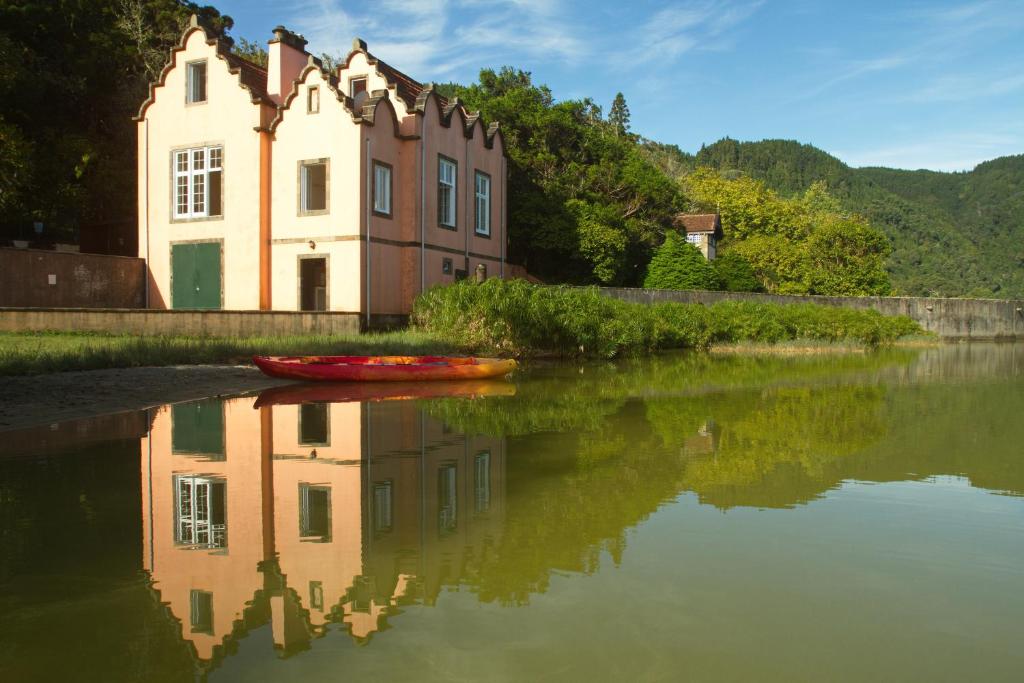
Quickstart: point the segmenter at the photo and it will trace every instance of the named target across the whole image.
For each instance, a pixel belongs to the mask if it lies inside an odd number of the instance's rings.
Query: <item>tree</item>
[[[690,289],[705,290],[719,289],[718,279],[714,269],[705,258],[698,248],[688,242],[676,232],[668,232],[662,245],[657,248],[649,265],[643,287],[650,288],[686,290]]]
[[[630,123],[630,114],[628,106],[622,93],[618,92],[615,97],[611,106],[608,119],[618,137],[628,135]]]
[[[257,41],[250,41],[243,37],[233,45],[232,52],[249,61],[265,68],[268,63],[268,53],[265,47]]]
[[[884,265],[890,250],[886,237],[861,217],[845,212],[823,183],[812,183],[803,194],[791,199],[782,198],[762,181],[743,175],[729,180],[713,169],[703,167],[685,177],[684,185],[695,209],[720,212],[725,239],[725,251],[745,260],[753,270],[754,278],[770,292],[790,294],[863,295],[882,295],[890,293],[891,287]]]
[[[717,256],[711,263],[716,273],[721,288],[728,291],[755,292],[763,291],[762,284],[757,278],[750,262],[739,253],[732,251],[727,251]]]
[[[133,116],[145,98],[148,84],[158,77],[190,14],[195,13],[215,32],[229,30],[233,21],[212,8],[178,0],[79,0],[60,2],[0,0],[0,95],[5,103],[0,121],[0,205],[0,238],[33,237],[32,222],[44,223],[43,240],[73,240],[79,227],[97,223],[133,221],[136,211],[136,145],[125,143],[136,138]]]
[[[601,118],[599,107],[591,99],[556,101],[548,87],[534,84],[530,73],[504,66],[501,70],[481,70],[478,83],[468,86],[446,84],[437,87],[447,97],[458,96],[468,108],[480,111],[485,120],[500,122],[508,159],[508,170],[510,259],[548,281],[626,285],[639,285],[646,265],[683,204],[681,186],[657,167],[641,149],[635,136],[608,135],[609,123]]]

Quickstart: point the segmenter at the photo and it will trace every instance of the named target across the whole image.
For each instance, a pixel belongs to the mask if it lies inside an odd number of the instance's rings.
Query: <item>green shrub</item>
[[[711,264],[715,272],[721,289],[728,291],[753,292],[763,292],[763,286],[756,276],[753,268],[749,261],[736,251],[729,251],[719,254]]]
[[[548,287],[532,285],[522,280],[492,279],[478,286],[467,282],[430,289],[417,298],[413,313],[413,322],[439,342],[476,352],[516,355],[544,354],[610,357],[666,349],[689,348],[703,349],[715,342],[726,343],[744,341],[771,343],[795,339],[829,341],[851,341],[871,346],[892,342],[898,337],[922,332],[918,325],[906,317],[888,318],[872,310],[855,310],[806,304],[790,305],[728,301],[710,305],[667,303],[651,305],[633,304],[603,296],[596,288]]]
[[[665,242],[657,248],[648,268],[643,287],[650,288],[686,290],[714,290],[719,289],[718,277],[715,270],[705,258],[698,248],[688,243],[677,232],[667,232]]]

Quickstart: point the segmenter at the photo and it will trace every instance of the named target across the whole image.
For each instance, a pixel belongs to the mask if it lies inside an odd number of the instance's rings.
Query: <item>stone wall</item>
[[[97,332],[142,335],[176,335],[222,337],[276,336],[310,334],[327,335],[360,333],[362,316],[356,313],[317,312],[211,311],[144,310],[107,309],[100,310],[57,308],[0,308],[0,332],[64,331]],[[395,327],[405,322],[392,317],[371,320],[371,327]]]
[[[777,295],[750,293],[662,290],[631,288],[601,288],[604,295],[631,302],[647,304],[665,302],[696,303],[707,305],[727,300],[785,304],[806,303],[850,308],[873,309],[887,315],[906,315],[918,322],[925,329],[944,339],[1001,340],[1024,339],[1024,300],[1005,300],[903,297],[844,297]]]
[[[139,258],[40,250],[0,248],[0,307],[142,308],[145,282],[145,262]]]

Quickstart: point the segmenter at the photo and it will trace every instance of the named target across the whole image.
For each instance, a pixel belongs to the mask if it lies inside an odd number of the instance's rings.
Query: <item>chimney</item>
[[[274,102],[280,105],[291,91],[293,81],[297,78],[308,62],[308,53],[304,50],[307,43],[304,37],[288,30],[283,26],[276,26],[273,31],[275,37],[268,42],[268,71],[267,88],[268,94]]]

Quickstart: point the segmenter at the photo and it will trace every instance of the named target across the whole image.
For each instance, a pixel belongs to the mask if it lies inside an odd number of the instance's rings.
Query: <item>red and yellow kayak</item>
[[[299,357],[255,356],[252,360],[264,373],[272,377],[310,381],[408,381],[485,379],[505,376],[517,367],[516,361],[508,359],[430,356],[303,356]]]

